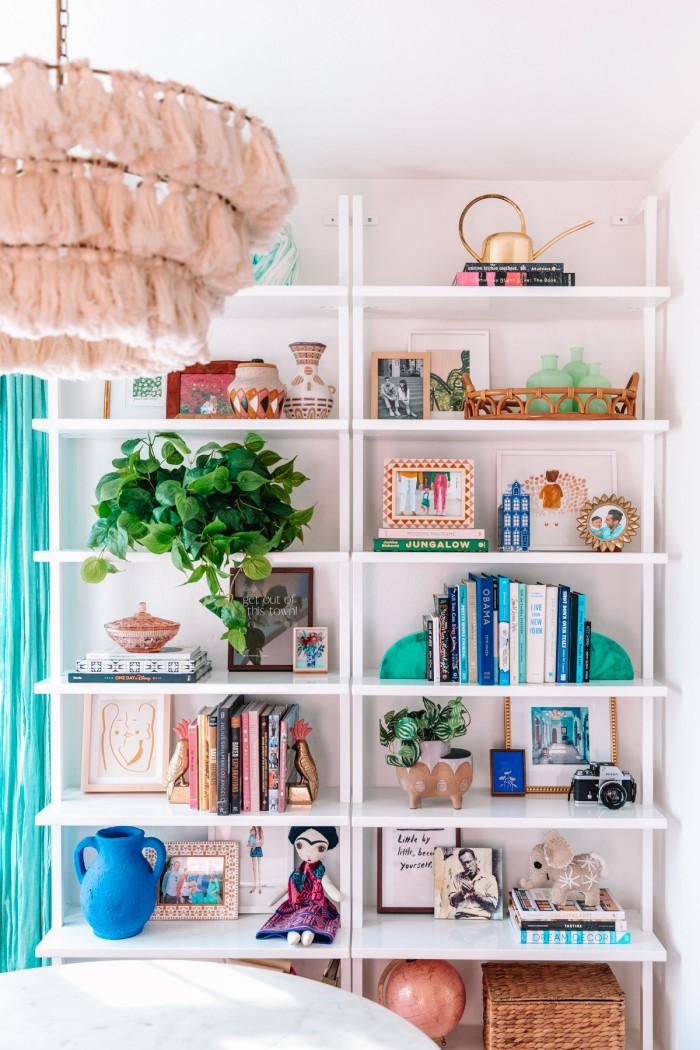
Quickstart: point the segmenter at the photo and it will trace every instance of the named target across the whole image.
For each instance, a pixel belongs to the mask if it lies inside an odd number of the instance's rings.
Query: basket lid
[[[162,630],[180,626],[177,622],[157,617],[148,613],[145,602],[140,602],[138,612],[128,617],[105,624],[105,628],[123,631],[145,631]]]
[[[482,963],[484,985],[491,1002],[518,1002],[552,1000],[562,1002],[587,1000],[624,1002],[626,996],[609,966],[605,964],[533,963]]]

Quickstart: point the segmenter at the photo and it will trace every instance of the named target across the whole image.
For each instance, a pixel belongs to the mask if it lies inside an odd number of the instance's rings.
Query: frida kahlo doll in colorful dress
[[[332,944],[340,922],[340,915],[333,901],[339,903],[343,896],[334,885],[326,871],[323,860],[327,852],[338,845],[338,834],[334,827],[301,827],[291,827],[288,838],[292,842],[301,861],[290,877],[286,885],[278,889],[269,903],[273,907],[286,893],[286,898],[255,936],[261,940],[275,937],[286,938],[291,945],[301,942],[305,947],[315,941]]]

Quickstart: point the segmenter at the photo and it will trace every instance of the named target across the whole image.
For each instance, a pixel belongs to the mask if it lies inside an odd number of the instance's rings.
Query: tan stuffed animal
[[[605,862],[601,856],[591,852],[575,855],[569,842],[556,831],[550,830],[545,835],[543,841],[532,848],[530,876],[521,880],[521,886],[526,889],[541,888],[552,888],[552,903],[563,905],[571,894],[583,893],[586,906],[595,906],[600,902],[599,881],[605,870]]]

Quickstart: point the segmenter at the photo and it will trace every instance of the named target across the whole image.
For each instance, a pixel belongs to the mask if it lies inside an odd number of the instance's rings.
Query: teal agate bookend
[[[382,659],[379,672],[379,677],[385,679],[426,679],[426,655],[427,637],[426,632],[422,631],[405,636],[393,643],[385,653]]]
[[[590,680],[633,680],[634,674],[632,662],[628,654],[620,644],[609,637],[592,632],[591,637],[590,662]]]

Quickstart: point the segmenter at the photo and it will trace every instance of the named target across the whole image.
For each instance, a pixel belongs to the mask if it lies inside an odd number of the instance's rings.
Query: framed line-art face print
[[[239,841],[214,841],[183,841],[165,842],[167,860],[158,888],[156,908],[151,916],[152,920],[236,919],[238,915],[239,887]],[[145,854],[151,865],[155,864],[155,851],[147,847]]]
[[[270,576],[261,580],[250,580],[241,573],[234,575],[233,597],[243,603],[247,612],[247,628],[248,649],[240,654],[230,646],[228,668],[232,671],[293,671],[293,627],[311,627],[313,620],[313,568],[273,568]]]
[[[525,752],[526,794],[567,793],[576,770],[588,767],[591,761],[610,762],[617,765],[617,732],[616,701],[614,697],[592,697],[575,702],[568,699],[558,702],[555,696],[530,699],[505,697],[504,702],[504,715],[506,748],[522,748]]]
[[[617,480],[617,459],[615,451],[497,450],[497,493],[503,493],[510,484],[517,481],[530,496],[530,550],[581,550],[581,543],[578,530],[578,518],[584,505],[597,493],[615,491]]]
[[[432,914],[434,906],[433,854],[437,846],[457,846],[460,841],[460,830],[453,828],[378,827],[377,832],[377,912],[382,913]]]
[[[382,528],[460,529],[472,528],[474,520],[473,461],[450,459],[392,459],[383,461]]]
[[[488,330],[468,331],[438,331],[413,331],[408,334],[408,352],[424,351],[428,353],[430,362],[429,391],[429,410],[425,417],[441,419],[462,418],[464,414],[465,393],[462,375],[467,372],[476,390],[489,389],[489,334]]]
[[[95,694],[86,696],[84,701],[81,788],[84,792],[164,792],[170,752],[170,696],[145,696]]]

